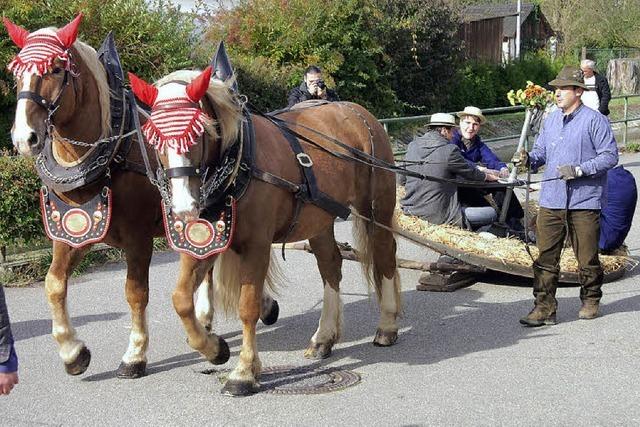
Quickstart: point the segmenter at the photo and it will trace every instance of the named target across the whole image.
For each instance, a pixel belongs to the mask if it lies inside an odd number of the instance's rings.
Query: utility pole
[[[520,59],[521,30],[521,0],[517,0],[517,8],[516,25],[516,29],[515,52],[515,57],[516,59]]]

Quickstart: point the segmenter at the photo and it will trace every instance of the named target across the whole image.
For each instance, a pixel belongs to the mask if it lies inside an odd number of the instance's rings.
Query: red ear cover
[[[22,49],[26,43],[26,40],[30,33],[25,29],[15,24],[5,17],[3,17],[3,23],[7,30],[9,35],[12,40],[18,48]]]
[[[212,71],[212,67],[208,66],[203,72],[186,87],[186,91],[187,95],[192,101],[198,103],[205,94],[209,86],[209,82],[211,77]]]
[[[76,40],[80,23],[83,17],[83,13],[79,13],[74,20],[69,23],[64,27],[57,31],[57,35],[66,49],[70,48]]]
[[[149,84],[143,80],[134,75],[133,73],[129,72],[128,74],[129,80],[131,84],[132,89],[137,98],[145,104],[151,107],[154,104],[158,94],[158,89],[154,86]]]

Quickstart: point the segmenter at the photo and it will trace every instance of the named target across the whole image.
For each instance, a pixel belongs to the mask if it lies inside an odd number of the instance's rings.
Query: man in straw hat
[[[453,131],[452,141],[460,150],[464,158],[471,164],[477,167],[482,171],[488,170],[489,173],[497,174],[502,178],[508,177],[510,172],[506,164],[500,160],[487,145],[483,142],[478,134],[481,127],[486,121],[481,109],[473,106],[467,106],[463,111],[456,113],[460,119],[460,128]],[[476,206],[490,206],[484,196],[490,193],[500,208],[505,197],[505,189],[493,189],[489,191],[478,191],[478,189],[461,187],[459,191],[460,202]],[[522,225],[520,221],[524,216],[524,212],[517,198],[512,197],[507,210],[507,224],[516,231],[522,231]]]
[[[465,160],[456,146],[449,143],[453,129],[456,125],[454,115],[442,113],[436,113],[431,116],[427,132],[410,143],[405,158],[409,170],[422,174],[439,178],[454,179],[458,177],[468,180],[479,181],[494,181],[498,179],[497,175],[483,172],[472,166]],[[439,182],[400,175],[401,184],[405,184],[406,193],[401,202],[402,209],[405,213],[423,218],[433,224],[451,224],[472,229],[491,223],[496,220],[496,211],[490,207],[464,207],[459,203],[456,183]]]
[[[579,319],[592,319],[598,316],[599,302],[602,295],[603,271],[598,257],[601,199],[607,183],[607,171],[618,163],[617,146],[608,119],[598,112],[584,106],[580,100],[585,88],[582,71],[578,67],[565,66],[549,85],[556,87],[555,97],[558,108],[548,116],[531,152],[522,151],[514,160],[528,164],[534,169],[546,164],[539,202],[540,207],[537,219],[537,235],[536,239],[539,255],[533,265],[534,275],[533,293],[535,298],[534,309],[519,322],[526,326],[537,326],[555,324],[557,303],[555,296],[559,274],[559,262],[567,233],[579,265],[580,295],[582,305],[578,314]]]

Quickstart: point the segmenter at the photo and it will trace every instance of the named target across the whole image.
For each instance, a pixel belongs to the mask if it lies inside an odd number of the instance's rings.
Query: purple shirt
[[[542,130],[530,154],[531,165],[534,170],[546,163],[543,179],[558,178],[557,167],[565,165],[580,166],[584,176],[569,181],[555,180],[543,183],[539,203],[541,207],[552,209],[601,209],[601,201],[607,180],[606,172],[618,163],[617,145],[608,119],[600,113],[580,105],[574,112],[566,117],[559,108],[551,113],[544,122]],[[567,194],[569,199],[567,204]]]
[[[451,143],[457,146],[460,150],[464,158],[473,166],[481,164],[490,169],[499,170],[506,167],[505,163],[500,161],[496,155],[491,150],[481,139],[478,135],[471,139],[473,145],[468,149],[462,140],[462,136],[459,129],[454,129]]]

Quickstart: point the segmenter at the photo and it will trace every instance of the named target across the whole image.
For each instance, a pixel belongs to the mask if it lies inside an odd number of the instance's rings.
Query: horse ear
[[[26,43],[26,40],[29,35],[28,31],[22,27],[15,24],[5,17],[3,17],[3,23],[7,30],[9,35],[12,40],[18,48],[22,49]]]
[[[199,102],[200,100],[205,94],[208,88],[212,72],[212,67],[208,66],[203,72],[186,87],[186,92],[189,98],[194,102]]]
[[[128,74],[131,85],[132,90],[138,99],[150,107],[154,104],[158,94],[158,89],[154,86],[149,84],[143,80],[134,75],[133,73],[129,72]]]
[[[83,17],[83,13],[79,13],[76,18],[61,29],[57,31],[57,35],[66,49],[70,48],[76,40],[80,23]]]

